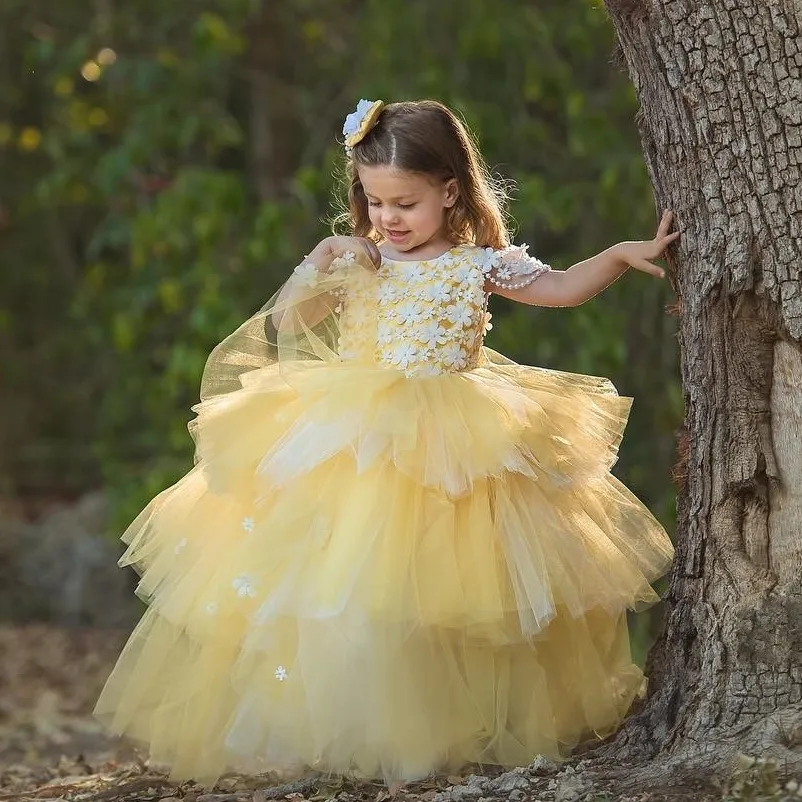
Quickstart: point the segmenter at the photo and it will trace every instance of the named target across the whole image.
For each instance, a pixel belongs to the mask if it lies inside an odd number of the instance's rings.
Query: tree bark
[[[640,104],[639,125],[644,153],[659,207],[674,209],[683,238],[669,256],[671,280],[679,298],[681,359],[688,452],[683,458],[676,560],[666,601],[666,625],[646,664],[651,690],[642,711],[631,717],[606,752],[622,760],[661,761],[663,765],[692,769],[719,768],[737,752],[773,757],[792,768],[802,765],[802,548],[802,110],[802,3],[792,0],[605,0]]]

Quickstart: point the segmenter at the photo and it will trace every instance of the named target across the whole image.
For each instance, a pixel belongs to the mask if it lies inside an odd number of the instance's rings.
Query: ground
[[[53,802],[151,802],[260,802],[267,799],[285,799],[291,802],[334,800],[338,802],[383,802],[390,797],[383,784],[314,777],[296,783],[273,776],[248,777],[235,775],[224,778],[213,790],[170,782],[162,769],[151,766],[130,747],[108,737],[89,714],[104,680],[125,639],[126,632],[101,630],[71,630],[38,625],[22,627],[0,625],[0,802],[26,802],[42,800]],[[462,776],[444,776],[408,786],[399,793],[401,802],[489,802],[494,799],[535,800],[565,802],[619,800],[614,782],[589,788],[582,778],[582,764],[559,768],[548,761],[537,760],[531,766],[502,774],[494,771]],[[654,789],[627,799],[639,802],[709,802],[722,799],[722,791],[701,780],[684,786]],[[767,799],[780,797],[724,795],[731,799]]]

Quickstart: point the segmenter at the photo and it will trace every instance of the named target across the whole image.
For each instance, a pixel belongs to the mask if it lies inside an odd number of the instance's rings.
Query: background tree
[[[676,210],[683,237],[672,259],[671,278],[679,297],[681,355],[687,453],[682,470],[677,558],[668,596],[667,625],[646,666],[652,682],[649,702],[612,744],[617,758],[658,761],[629,777],[635,785],[659,776],[656,765],[672,772],[716,768],[738,751],[773,757],[790,771],[802,766],[802,498],[802,182],[802,8],[796,0],[725,0],[641,2],[637,0],[606,0],[640,104],[639,125],[646,161],[659,205]]]

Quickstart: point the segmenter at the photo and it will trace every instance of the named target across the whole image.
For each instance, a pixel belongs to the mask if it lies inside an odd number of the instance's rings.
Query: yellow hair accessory
[[[343,127],[343,134],[345,138],[345,146],[347,153],[365,137],[370,130],[375,126],[385,105],[384,101],[378,100],[374,101],[362,99],[357,105],[355,111],[346,117]]]

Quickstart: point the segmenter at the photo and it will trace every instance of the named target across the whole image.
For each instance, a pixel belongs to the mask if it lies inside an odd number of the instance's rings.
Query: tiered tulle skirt
[[[617,726],[644,683],[630,656],[625,611],[657,600],[650,583],[667,569],[673,550],[664,531],[639,501],[610,474],[630,405],[605,380],[494,362],[490,351],[482,367],[464,373],[412,379],[390,369],[310,360],[245,374],[242,389],[199,404],[193,426],[198,464],[182,480],[153,500],[126,532],[123,562],[141,573],[138,593],[149,604],[99,699],[96,712],[114,730],[146,743],[154,760],[171,764],[174,777],[211,781],[228,769],[247,771],[308,767],[404,781],[471,762],[520,766],[542,753],[556,758],[587,735],[606,735]]]

